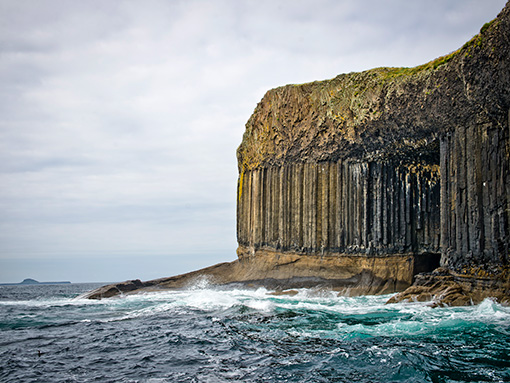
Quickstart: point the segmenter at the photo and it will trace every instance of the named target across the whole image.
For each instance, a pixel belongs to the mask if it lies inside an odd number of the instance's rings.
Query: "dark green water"
[[[317,294],[310,291],[302,291],[294,297],[268,295],[267,291],[230,290],[226,291],[203,288],[98,301],[74,299],[82,292],[95,286],[74,284],[63,286],[0,286],[0,382],[510,382],[510,309],[487,300],[475,307],[433,309],[422,303],[384,305],[389,296],[375,296],[351,298],[339,297],[332,293]]]

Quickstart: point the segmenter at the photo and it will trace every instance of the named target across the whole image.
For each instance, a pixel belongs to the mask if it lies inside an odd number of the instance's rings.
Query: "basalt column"
[[[440,194],[439,167],[435,165],[395,165],[391,163],[338,161],[339,162],[298,163],[277,167],[265,167],[242,172],[239,178],[238,192],[237,233],[240,247],[249,250],[253,255],[257,249],[265,248],[319,256],[341,254],[352,254],[382,256],[390,254],[419,253],[435,253],[439,251],[440,242],[439,231],[440,222],[439,205]]]
[[[509,205],[510,194],[509,153],[509,127],[501,125],[473,125],[465,127],[459,127],[451,133],[445,134],[441,140],[441,212],[442,264],[456,271],[471,273],[483,270],[490,273],[498,273],[499,269],[508,265],[510,236],[509,229],[510,212]]]

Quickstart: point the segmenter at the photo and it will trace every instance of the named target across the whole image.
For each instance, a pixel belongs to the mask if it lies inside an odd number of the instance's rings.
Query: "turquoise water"
[[[477,306],[458,308],[431,308],[423,303],[384,305],[389,296],[337,297],[334,293],[303,290],[294,296],[272,296],[265,290],[218,290],[203,286],[184,291],[166,292],[96,301],[75,298],[95,285],[74,284],[65,286],[0,286],[0,382],[506,382],[510,381],[510,309],[488,300]]]

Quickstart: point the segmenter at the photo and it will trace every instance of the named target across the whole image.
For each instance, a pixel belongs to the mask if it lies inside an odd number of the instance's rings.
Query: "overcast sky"
[[[145,280],[168,276],[236,258],[235,213],[237,170],[235,152],[252,111],[268,89],[283,85],[331,78],[342,73],[382,66],[415,66],[458,49],[503,8],[505,0],[368,0],[210,1],[0,0],[0,282],[17,282],[29,277],[40,280],[115,281],[138,278]]]

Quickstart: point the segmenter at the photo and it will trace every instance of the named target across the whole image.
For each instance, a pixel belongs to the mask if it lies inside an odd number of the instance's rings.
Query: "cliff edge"
[[[435,299],[439,304],[476,302],[488,295],[505,301],[509,295],[510,181],[510,2],[495,20],[484,25],[479,33],[457,51],[415,68],[378,68],[359,73],[342,74],[330,80],[280,87],[267,92],[248,121],[242,142],[237,151],[239,172],[237,202],[238,260],[175,277],[146,282],[134,281],[105,287],[87,296],[93,298],[164,288],[180,288],[201,277],[220,285],[236,283],[280,289],[320,286],[336,289],[345,294],[389,293],[403,291],[414,283],[418,283],[392,300]],[[448,300],[443,290],[455,284],[459,296]]]

